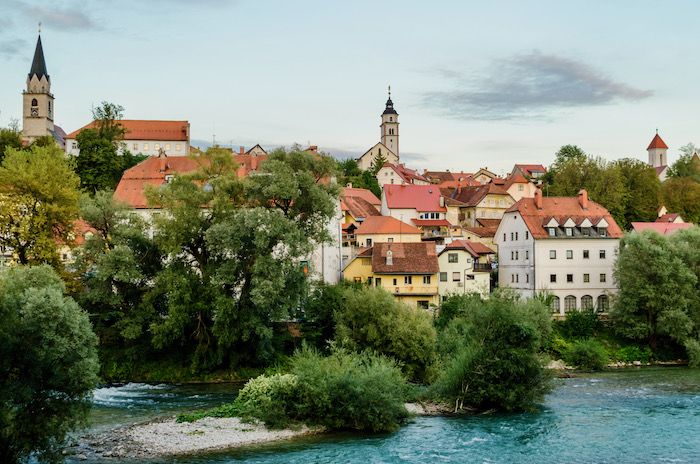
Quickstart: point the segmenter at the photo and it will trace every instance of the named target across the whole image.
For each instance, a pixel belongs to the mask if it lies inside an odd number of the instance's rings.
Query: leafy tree
[[[608,366],[610,358],[604,345],[598,341],[592,338],[586,338],[588,339],[578,340],[573,343],[564,354],[564,358],[567,363],[572,366],[576,366],[582,369],[597,370],[601,370]]]
[[[656,219],[659,206],[661,202],[661,185],[655,170],[645,162],[629,158],[624,158],[611,163],[611,168],[619,171],[623,191],[622,202],[622,213],[618,225],[624,229],[629,229],[632,222],[652,222]]]
[[[555,161],[551,164],[550,170],[555,172],[571,161],[583,162],[588,156],[582,149],[575,145],[568,144],[561,147],[555,154]]]
[[[0,164],[4,158],[6,149],[10,148],[21,149],[23,146],[21,135],[21,130],[19,129],[18,120],[13,119],[8,127],[0,129]]]
[[[700,183],[696,182],[690,177],[677,177],[667,179],[663,184],[661,190],[661,195],[663,203],[669,211],[676,213],[680,213],[685,221],[696,223],[700,223]]]
[[[536,300],[521,302],[508,295],[496,295],[485,301],[471,300],[469,308],[463,311],[461,316],[451,320],[440,335],[440,351],[444,359],[445,370],[436,384],[437,390],[455,405],[455,409],[482,410],[494,409],[510,411],[534,409],[551,387],[549,373],[543,366],[538,356],[543,340],[549,337],[550,327],[549,309]]]
[[[77,219],[79,192],[79,180],[72,170],[61,149],[53,145],[47,147],[33,146],[27,150],[7,149],[5,158],[0,166],[0,244],[10,248],[16,253],[20,264],[49,263],[58,267],[59,259],[55,242],[71,243],[73,222]]]
[[[402,364],[404,373],[410,380],[426,382],[432,380],[435,374],[436,356],[436,333],[432,323],[432,317],[426,311],[411,307],[399,302],[388,292],[380,288],[372,287],[365,287],[358,289],[350,287],[345,289],[343,300],[340,307],[335,313],[335,337],[340,346],[354,351],[371,350],[393,357]]]
[[[82,187],[88,192],[92,193],[100,190],[116,188],[124,171],[146,158],[141,155],[134,156],[127,149],[123,142],[126,131],[120,121],[123,116],[123,107],[112,103],[102,102],[101,106],[92,110],[94,127],[81,130],[76,137],[80,152],[76,160],[76,171],[80,178]]]
[[[362,172],[356,160],[352,158],[348,158],[343,160],[337,161],[338,170],[340,171],[341,176],[346,177],[353,177],[360,176]]]
[[[359,167],[354,159],[349,158],[345,160],[337,162],[337,168],[340,173],[339,182],[340,186],[344,186],[351,183],[354,188],[363,188],[372,191],[377,197],[381,197],[381,189],[378,181],[376,177],[376,172],[372,170],[363,171],[359,169]]]
[[[655,349],[661,344],[671,340],[682,345],[689,338],[695,338],[700,324],[698,309],[698,276],[695,272],[700,261],[697,257],[700,235],[698,231],[680,231],[670,236],[663,236],[653,231],[626,234],[621,241],[619,255],[614,266],[614,277],[616,285],[620,290],[614,301],[610,314],[617,332],[625,337],[636,340],[646,340],[651,348]],[[679,252],[685,248],[686,259]]]
[[[43,462],[55,462],[63,459],[61,454],[66,434],[83,421],[88,407],[87,398],[97,383],[97,368],[96,339],[87,316],[71,298],[64,296],[65,285],[50,267],[44,265],[37,267],[16,267],[0,278],[0,461],[6,463],[23,462],[33,455]]]
[[[700,182],[700,160],[695,155],[698,149],[693,143],[690,143],[685,146],[680,148],[681,156],[670,166],[668,176],[671,178],[690,178],[696,182]]]

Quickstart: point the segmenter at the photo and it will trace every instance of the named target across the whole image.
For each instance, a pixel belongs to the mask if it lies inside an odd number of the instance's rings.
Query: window
[[[147,150],[149,149],[149,145],[148,143],[144,143],[143,146],[143,150]]]
[[[495,206],[495,199],[491,198],[493,199],[490,199],[490,206]]]
[[[176,144],[176,151],[180,151],[181,149],[181,144]]]
[[[589,250],[583,250],[583,258],[585,259],[589,259]]]
[[[35,107],[38,106],[38,102],[37,99],[32,99],[31,106]]]
[[[485,211],[481,211],[481,216],[483,219],[486,215],[486,212]]]
[[[606,282],[606,274],[600,274],[600,282]]]
[[[476,277],[472,274],[467,274],[466,276],[466,280],[474,280],[475,278]]]
[[[511,232],[510,236],[511,234],[511,241],[515,240],[514,239],[514,232]]]
[[[606,235],[606,228],[601,228],[603,227],[599,228],[598,229],[599,234],[601,237],[605,237]]]
[[[581,228],[581,230],[582,236],[586,237],[590,236],[590,228],[584,227],[586,228]]]
[[[526,250],[525,260],[526,258],[526,260],[529,259],[529,250]]]
[[[607,295],[600,295],[597,300],[597,303],[598,311],[601,312],[607,311],[609,308],[609,301]]]
[[[133,150],[136,151],[138,150],[138,143],[134,143],[133,146]]]
[[[511,251],[511,260],[514,260],[515,252],[513,251]]]
[[[550,259],[556,259],[556,250],[550,250]]]
[[[606,255],[606,251],[604,250],[600,250],[599,255],[600,259],[605,259]]]
[[[354,277],[354,282],[359,283],[361,283],[361,277]]]
[[[583,282],[585,283],[589,283],[590,279],[590,275],[588,274],[583,274]]]
[[[511,283],[514,283],[515,282],[515,278],[514,274],[511,274]]]
[[[505,200],[501,199],[499,201],[499,206],[503,207],[504,205],[504,201]]]
[[[448,262],[451,263],[458,263],[458,254],[456,253],[448,253]]]
[[[165,150],[168,151],[170,151],[171,147],[171,145],[170,144],[166,144],[165,146]]]
[[[529,273],[525,275],[526,277],[526,283],[529,283]]]
[[[516,274],[516,283],[519,283],[519,274]]]
[[[593,298],[589,295],[584,295],[581,299],[581,309],[585,310],[589,310],[593,309]]]
[[[576,308],[576,299],[574,296],[570,295],[565,298],[565,311],[569,311],[577,309]]]
[[[528,240],[529,238],[529,231],[526,231],[525,234],[525,239]]]
[[[452,277],[453,281],[458,282],[461,280],[461,272],[453,272],[453,276]]]
[[[160,149],[160,145],[159,143],[155,143],[154,148],[155,150],[159,150]]]
[[[571,250],[567,250],[566,253],[566,258],[569,259],[573,259],[573,251]]]
[[[372,240],[371,238],[367,238],[366,241],[366,246],[368,247],[372,247]]]
[[[506,235],[504,232],[503,236],[503,240],[505,243],[506,239]]]
[[[550,282],[552,283],[556,283],[556,274],[550,274]]]
[[[376,278],[375,281],[376,286],[379,287],[381,286],[381,280],[383,279],[379,278]]]
[[[412,283],[412,276],[404,276],[404,284],[407,285],[411,285]]]
[[[518,191],[522,191],[524,190],[524,186],[521,184],[519,184],[518,187]]]
[[[423,309],[428,309],[429,307],[429,301],[427,300],[418,300],[417,303],[417,307]]]
[[[519,252],[517,251],[515,251],[515,259],[518,260],[519,258]]]
[[[552,299],[551,304],[551,308],[552,312],[556,312],[556,313],[560,312],[560,301],[559,297],[555,296]]]
[[[388,237],[390,238],[387,238],[388,243],[392,243],[394,242],[394,238],[392,237]]]
[[[77,142],[72,142],[72,149],[75,149],[73,150],[77,149]]]
[[[573,283],[573,274],[567,274],[567,283]]]
[[[397,284],[397,280],[395,277],[393,280],[393,286],[396,286]]]
[[[439,277],[441,282],[447,282],[448,279],[447,272],[440,272],[440,276]]]
[[[367,282],[369,286],[372,286],[373,282],[373,277],[368,277]]]
[[[518,232],[515,232],[515,240],[518,240]]]
[[[567,227],[566,229],[565,227],[565,232],[566,236],[571,237],[573,236],[573,228]]]
[[[548,235],[554,237],[552,236],[556,236],[556,228],[552,227],[549,227],[548,230]]]
[[[430,285],[431,283],[431,276],[423,276],[423,284],[426,285]]]

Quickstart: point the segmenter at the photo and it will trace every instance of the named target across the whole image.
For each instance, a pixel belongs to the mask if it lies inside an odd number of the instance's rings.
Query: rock
[[[640,366],[642,365],[641,361],[634,361],[633,364],[635,366]]]
[[[80,460],[82,460],[84,461],[88,459],[86,455],[84,454],[78,454],[77,456],[76,454],[76,458]]]
[[[107,451],[103,453],[103,457],[111,457],[113,454],[113,452],[111,451]]]
[[[410,414],[423,415],[425,414],[425,410],[421,404],[415,403],[405,403],[404,406],[406,409]]]

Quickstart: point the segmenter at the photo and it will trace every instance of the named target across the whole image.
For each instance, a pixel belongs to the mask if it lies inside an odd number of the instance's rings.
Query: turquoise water
[[[700,463],[700,371],[683,368],[644,368],[583,375],[579,377],[557,381],[558,387],[547,398],[540,412],[525,414],[496,414],[456,418],[424,417],[414,419],[396,433],[377,435],[350,433],[308,437],[281,443],[248,447],[244,449],[180,458],[139,461],[153,463],[232,463],[244,461],[256,463],[404,463],[443,462],[452,463]],[[203,393],[209,400],[232,393],[210,392]],[[196,393],[190,391],[185,394],[188,403]],[[99,404],[95,412],[99,415]]]

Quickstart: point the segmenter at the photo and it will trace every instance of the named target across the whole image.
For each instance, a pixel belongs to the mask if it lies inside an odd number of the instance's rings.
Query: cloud
[[[17,56],[21,54],[26,54],[27,47],[29,46],[26,40],[20,39],[11,39],[11,40],[0,41],[0,55],[1,55],[8,59],[12,57]]]
[[[87,16],[83,10],[76,7],[50,10],[48,8],[36,7],[25,7],[24,11],[25,15],[35,17],[47,26],[58,30],[91,29],[99,29],[98,25],[88,16]]]
[[[424,94],[424,104],[457,119],[480,120],[505,120],[518,118],[539,119],[552,114],[552,110],[579,107],[607,105],[618,101],[633,101],[645,99],[653,95],[653,91],[637,89],[626,84],[612,80],[585,63],[561,57],[533,53],[498,61],[482,75],[475,77],[466,77],[463,73],[448,69],[438,70],[440,76],[457,83],[457,88],[445,91],[435,91]]]

